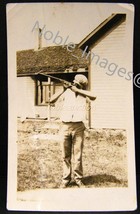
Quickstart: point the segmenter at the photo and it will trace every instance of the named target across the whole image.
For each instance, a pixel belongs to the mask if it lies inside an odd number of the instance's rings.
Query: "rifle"
[[[37,74],[42,74],[40,75],[46,76],[59,81],[63,83],[65,88],[69,88],[73,86],[75,86],[80,89],[80,87],[81,89],[80,84],[72,83],[66,80],[56,77],[46,74],[40,72]]]
[[[63,79],[56,77],[46,74],[41,73],[41,71],[38,73],[36,74],[41,74],[41,75],[49,77],[60,81],[63,82],[65,90],[64,88],[64,92],[67,88],[73,87],[71,86],[75,86],[79,89],[83,89],[82,88],[81,84],[76,83],[72,83]],[[77,92],[79,93],[86,97],[89,97],[90,100],[94,100],[97,98],[95,97],[94,96],[91,92],[84,90],[81,91],[83,92]],[[62,93],[64,93],[63,91]]]

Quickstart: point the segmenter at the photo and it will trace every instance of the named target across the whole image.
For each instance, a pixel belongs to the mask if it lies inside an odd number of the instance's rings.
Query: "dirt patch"
[[[17,146],[18,150],[18,159],[17,174],[18,180],[17,187],[18,191],[29,190],[39,188],[58,188],[61,182],[62,176],[62,164],[60,142],[58,133],[59,129],[59,123],[49,123],[44,120],[40,121],[34,120],[28,120],[22,123],[18,119],[18,128],[17,132],[18,136]],[[87,129],[85,132],[85,137],[83,155],[84,182],[87,187],[127,187],[128,183],[127,178],[127,139],[125,130],[105,129]],[[73,184],[70,186],[73,188],[78,188]]]

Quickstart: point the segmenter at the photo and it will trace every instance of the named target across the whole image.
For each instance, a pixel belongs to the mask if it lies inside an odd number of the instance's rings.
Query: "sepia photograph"
[[[104,211],[135,210],[137,206],[136,195],[135,154],[133,101],[133,84],[139,88],[139,80],[137,76],[133,77],[133,42],[134,8],[133,4],[107,3],[9,3],[7,7],[8,79],[8,112],[9,116],[8,125],[8,183],[7,210],[56,211]]]

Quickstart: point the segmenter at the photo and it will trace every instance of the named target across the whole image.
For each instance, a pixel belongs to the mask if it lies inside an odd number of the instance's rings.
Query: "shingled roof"
[[[33,49],[20,51],[17,52],[17,74],[18,76],[25,75],[34,75],[39,72],[55,73],[61,72],[65,72],[67,68],[68,69],[71,67],[72,71],[76,71],[80,68],[85,68],[83,69],[88,70],[89,60],[84,57],[82,57],[82,53],[83,51],[76,46],[71,52],[67,50],[67,46],[50,46],[48,47],[40,49],[42,50],[34,51]]]

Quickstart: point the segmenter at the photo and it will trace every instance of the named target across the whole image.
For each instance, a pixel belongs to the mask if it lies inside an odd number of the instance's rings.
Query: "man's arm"
[[[54,95],[53,94],[50,100],[50,103],[54,103],[64,92],[64,87],[61,92],[60,90],[57,94],[56,92]]]
[[[92,92],[86,90],[80,89],[79,89],[75,86],[73,86],[71,87],[72,91],[73,91],[82,95],[85,97],[87,97],[91,100],[95,100],[96,98],[93,94]]]

